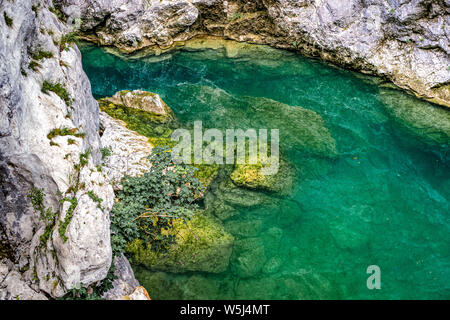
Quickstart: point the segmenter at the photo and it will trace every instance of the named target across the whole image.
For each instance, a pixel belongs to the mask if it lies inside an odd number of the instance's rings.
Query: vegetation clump
[[[54,56],[52,52],[48,51],[39,50],[33,54],[32,59],[37,60],[41,60],[45,58],[52,58]]]
[[[50,91],[54,92],[56,94],[65,102],[67,106],[71,106],[72,101],[69,94],[66,89],[62,84],[58,83],[52,83],[46,80],[45,80],[42,86],[41,91],[46,94]]]
[[[57,136],[73,136],[81,138],[83,138],[85,137],[85,133],[81,132],[76,128],[71,128],[63,127],[61,128],[56,128],[51,130],[47,136],[48,139],[50,140]]]
[[[29,192],[28,196],[34,209],[40,213],[40,218],[46,225],[44,233],[40,237],[41,247],[44,247],[51,235],[51,233],[56,222],[57,213],[53,212],[52,208],[45,208],[44,201],[45,194],[43,189],[33,188]]]
[[[12,18],[8,16],[6,12],[4,12],[4,19],[7,26],[11,28],[13,25],[13,20]]]
[[[100,149],[100,150],[102,156],[102,160],[103,160],[112,155],[112,151],[110,147],[104,147]]]
[[[92,191],[88,191],[87,194],[93,201],[97,203],[97,207],[100,209],[102,209],[101,204],[103,201],[103,199],[102,199],[96,195],[94,191],[90,190]]]
[[[59,20],[64,21],[66,17],[65,18],[65,14],[59,9],[54,7],[49,7],[49,11],[55,14]]]
[[[68,209],[64,218],[63,222],[61,223],[60,224],[58,229],[60,237],[62,238],[64,243],[69,239],[66,235],[66,231],[69,224],[73,216],[74,211],[78,205],[78,201],[76,197],[75,196],[71,198],[70,197],[66,197],[61,200],[61,203],[67,202],[71,203]]]
[[[75,32],[71,32],[62,36],[59,43],[60,49],[60,51],[62,51],[67,48],[68,48],[67,46],[73,43],[76,43],[78,40],[77,34]]]
[[[172,227],[175,221],[186,221],[191,219],[198,207],[196,200],[204,190],[200,181],[194,177],[195,168],[182,164],[173,163],[171,153],[168,148],[155,147],[150,157],[151,169],[140,177],[125,177],[122,181],[123,188],[117,195],[118,202],[114,205],[111,215],[111,223],[112,235],[111,240],[114,253],[118,254],[125,251],[127,244],[137,239],[145,243],[148,249],[155,251],[165,251],[170,244],[174,243],[175,235],[167,231]]]
[[[32,60],[32,62],[31,60],[28,66],[30,69],[36,72],[38,71],[38,69],[42,66],[36,61]]]

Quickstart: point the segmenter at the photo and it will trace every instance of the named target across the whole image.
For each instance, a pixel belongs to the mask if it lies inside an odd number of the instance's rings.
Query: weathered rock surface
[[[388,2],[379,0],[370,1],[310,0],[299,1],[285,0],[231,0],[227,1],[211,0],[129,1],[123,0],[110,1],[90,0],[62,0],[62,9],[68,12],[71,6],[78,5],[82,8],[83,30],[92,39],[106,45],[113,45],[124,51],[130,52],[149,47],[156,55],[171,47],[182,45],[184,41],[198,35],[209,35],[225,37],[234,40],[268,44],[277,47],[294,49],[345,66],[386,77],[399,85],[435,102],[450,106],[449,38],[450,4],[443,0],[419,0],[415,1],[397,0]]]
[[[168,108],[164,102],[158,94],[140,90],[135,90],[131,91],[122,91],[118,92],[111,97],[106,98],[104,99],[111,102],[114,104],[124,105],[124,106],[141,110],[158,115],[168,116],[167,108]]]
[[[197,213],[193,219],[186,224],[182,222],[176,223],[173,230],[176,235],[176,244],[170,246],[166,252],[156,252],[151,250],[144,244],[140,240],[136,240],[128,246],[127,250],[132,256],[133,262],[141,264],[154,271],[165,271],[177,273],[182,273],[192,271],[196,271],[216,273],[224,272],[228,267],[233,247],[234,238],[224,229],[220,222],[213,218],[202,213]]]
[[[100,162],[99,151],[100,145],[98,106],[91,93],[89,81],[82,69],[80,52],[75,45],[59,43],[62,36],[70,31],[48,8],[48,1],[42,2],[33,10],[31,1],[17,0],[13,2],[3,0],[0,7],[2,17],[0,24],[0,237],[14,249],[11,258],[20,270],[29,269],[21,274],[11,272],[0,291],[11,297],[17,295],[32,299],[41,297],[37,292],[42,291],[51,297],[59,297],[76,284],[88,285],[105,278],[111,263],[111,248],[109,240],[109,211],[113,203],[113,188],[104,182],[104,176],[94,168]],[[43,205],[54,213],[56,224],[44,220],[39,212],[33,209],[27,196],[32,187],[44,189],[45,194]],[[64,87],[57,94],[50,90],[43,94],[41,89],[45,81]],[[94,192],[102,201],[102,209],[88,196],[87,192]],[[70,202],[59,202],[63,196],[76,202],[75,208],[69,209]],[[49,139],[48,134],[55,129],[66,129],[63,134],[57,134]],[[86,164],[77,167],[82,154],[86,154]],[[9,27],[3,18],[4,13],[12,22]],[[34,292],[20,293],[28,291],[27,286]]]
[[[138,281],[135,278],[134,273],[128,261],[124,255],[114,257],[114,261],[113,261],[115,269],[114,273],[117,278],[113,282],[113,288],[104,293],[103,298],[107,300],[151,300],[147,292],[144,288],[140,286]]]
[[[150,164],[147,158],[151,153],[152,147],[147,138],[132,131],[126,128],[126,125],[123,121],[115,119],[101,111],[100,116],[102,131],[101,141],[103,146],[109,147],[111,151],[111,155],[104,160],[104,167],[102,171],[105,172],[108,181],[116,190],[120,188],[120,181],[125,175],[134,176],[138,176],[148,171]]]
[[[6,259],[0,261],[0,300],[47,300],[46,296],[36,291],[29,286],[26,279],[25,280],[19,271],[15,270],[14,264],[10,261]]]

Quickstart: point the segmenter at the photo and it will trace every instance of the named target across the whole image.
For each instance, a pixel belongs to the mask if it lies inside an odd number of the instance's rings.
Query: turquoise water
[[[209,209],[221,219],[225,228],[236,237],[229,269],[221,274],[194,273],[176,274],[150,271],[134,265],[137,278],[148,290],[154,299],[450,299],[450,216],[448,200],[450,195],[450,112],[414,98],[402,92],[383,87],[374,79],[343,70],[291,53],[265,48],[230,59],[220,51],[178,52],[158,58],[122,59],[95,47],[84,47],[82,51],[84,68],[90,79],[95,97],[111,96],[117,91],[127,89],[143,89],[158,93],[174,111],[181,123],[189,126],[196,120],[202,120],[205,128],[280,128],[282,154],[295,169],[296,177],[291,191],[286,195],[253,192],[243,189],[223,190],[220,180],[215,182],[206,200]],[[381,290],[368,290],[366,268],[377,264],[381,270]],[[290,117],[290,106],[299,106],[316,112],[323,120]],[[305,128],[329,131],[329,136],[320,136],[306,142]],[[226,204],[226,213],[220,210]]]

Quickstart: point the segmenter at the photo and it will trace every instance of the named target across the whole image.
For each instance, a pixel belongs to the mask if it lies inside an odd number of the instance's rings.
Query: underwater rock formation
[[[381,100],[388,111],[397,122],[409,132],[419,138],[426,143],[431,143],[437,145],[448,145],[450,142],[450,112],[443,108],[437,108],[431,104],[425,105],[417,103],[417,98],[401,94],[400,90],[388,89],[381,89],[379,95]]]
[[[174,225],[172,232],[176,235],[176,243],[170,246],[166,252],[154,252],[139,240],[136,240],[128,246],[127,250],[131,255],[134,263],[141,264],[153,271],[165,271],[177,273],[191,271],[199,271],[215,273],[220,273],[227,269],[233,247],[234,238],[224,229],[220,222],[216,219],[199,211],[187,224],[180,221]]]

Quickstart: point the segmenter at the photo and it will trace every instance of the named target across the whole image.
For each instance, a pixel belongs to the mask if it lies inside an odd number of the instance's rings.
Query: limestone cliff
[[[114,195],[112,186],[105,182],[104,174],[95,169],[100,162],[99,112],[97,103],[92,96],[89,81],[82,69],[80,51],[70,40],[70,29],[50,11],[51,1],[1,0],[0,6],[0,243],[7,243],[10,250],[0,257],[0,266],[2,273],[0,280],[0,299],[18,299],[56,297],[62,296],[67,290],[79,284],[86,286],[105,278],[111,263],[109,211],[113,203]],[[101,208],[88,194],[93,194],[102,199]],[[34,209],[28,195],[35,190]]]

